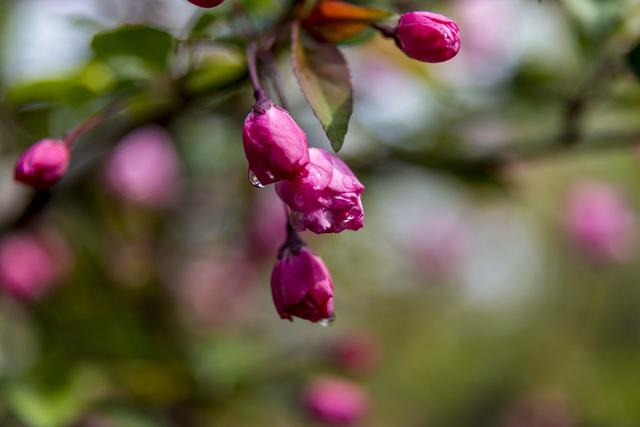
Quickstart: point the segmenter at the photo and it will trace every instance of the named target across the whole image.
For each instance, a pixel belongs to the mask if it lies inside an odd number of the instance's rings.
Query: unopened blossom
[[[250,172],[258,180],[253,184],[259,186],[270,184],[285,179],[292,180],[298,177],[309,160],[309,150],[306,135],[286,110],[268,101],[256,104],[245,120],[243,128],[243,145]]]
[[[395,37],[399,46],[406,55],[414,59],[425,62],[435,63],[447,61],[456,56],[460,48],[460,34],[458,26],[452,19],[439,14],[427,11],[418,11],[402,14],[396,29]]]
[[[314,255],[307,247],[286,249],[281,259],[276,262],[272,272],[271,282],[273,299],[277,312],[282,319],[293,320],[294,316],[314,322],[325,321],[332,319],[334,315],[333,296],[333,283],[328,269],[320,257]]]
[[[281,181],[276,184],[276,190],[281,199],[286,203],[290,210],[290,219],[294,228],[298,230],[307,229],[315,233],[336,233],[346,230],[358,230],[364,226],[364,212],[360,196],[365,189],[356,176],[342,160],[323,149],[311,148],[309,151],[310,161],[302,175],[294,181]]]
[[[369,373],[379,364],[382,354],[382,349],[380,344],[376,337],[369,333],[365,332],[355,332],[342,338],[336,342],[333,350],[335,360],[340,367],[351,374],[361,375]]]
[[[46,189],[52,186],[64,176],[68,168],[71,155],[68,145],[63,140],[46,139],[38,142],[27,149],[19,158],[16,163],[14,171],[14,176],[15,180],[23,183],[38,189]]]
[[[309,415],[317,420],[330,425],[337,425],[344,426],[356,424],[363,419],[368,410],[369,403],[368,395],[359,385],[342,379],[330,377],[321,377],[313,380],[305,387],[303,394],[303,404]]]
[[[187,0],[191,3],[203,8],[212,8],[217,6],[221,4],[225,0]]]
[[[180,165],[177,153],[167,132],[160,127],[145,127],[131,133],[122,140],[106,163],[105,172],[106,183],[112,192],[134,203],[150,208],[161,208],[169,206],[176,200],[180,186]]]
[[[0,289],[19,299],[29,301],[41,298],[62,280],[69,267],[70,261],[70,253],[65,243],[58,235],[51,232],[42,232],[23,231],[10,234],[0,240]]]
[[[569,195],[566,214],[566,222],[569,233],[579,248],[588,256],[597,260],[626,261],[633,255],[636,229],[636,219],[633,212],[616,188],[601,182],[583,182],[573,188]]]

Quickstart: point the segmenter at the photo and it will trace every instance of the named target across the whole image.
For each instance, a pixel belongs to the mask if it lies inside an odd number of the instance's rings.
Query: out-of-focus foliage
[[[634,426],[640,424],[640,277],[637,217],[640,207],[640,166],[635,146],[640,140],[640,84],[637,78],[640,8],[634,0],[486,0],[367,2],[366,6],[397,11],[428,9],[451,15],[461,27],[462,51],[447,64],[425,65],[409,60],[388,40],[366,34],[339,47],[351,68],[354,89],[353,114],[341,155],[365,184],[366,227],[360,232],[305,239],[329,266],[334,279],[337,320],[330,328],[278,319],[270,299],[269,276],[277,248],[284,238],[283,213],[272,190],[248,187],[241,141],[242,122],[252,104],[242,43],[247,34],[273,26],[292,5],[276,0],[241,0],[205,12],[182,0],[4,0],[0,4],[0,224],[2,239],[26,225],[61,236],[69,247],[69,275],[43,298],[23,302],[0,292],[0,425],[9,427],[118,426],[310,426],[300,403],[300,391],[316,375],[336,375],[360,383],[371,396],[365,426],[511,427]],[[147,125],[167,129],[180,161],[176,201],[160,208],[112,191],[105,168],[119,140]],[[118,112],[77,142],[70,172],[47,199],[11,182],[12,163],[23,149],[43,137],[60,137],[96,111],[117,104]],[[327,148],[331,144],[297,86],[285,48],[277,60],[292,115],[306,129],[311,145]],[[378,340],[379,362],[365,373],[354,373],[336,361],[335,348],[340,341],[361,332]],[[590,213],[587,226],[572,224],[568,211],[575,189],[596,182],[620,200]],[[619,236],[625,234],[625,250],[593,251],[592,242]],[[337,140],[347,126],[340,122]],[[332,115],[342,104],[330,105]]]

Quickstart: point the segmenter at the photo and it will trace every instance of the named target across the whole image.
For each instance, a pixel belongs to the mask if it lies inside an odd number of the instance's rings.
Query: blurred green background
[[[291,6],[278,0],[242,0],[243,16],[229,2],[206,13],[183,0],[3,0],[0,4],[0,231],[4,237],[28,225],[54,231],[65,241],[73,260],[64,279],[43,298],[27,303],[0,292],[0,425],[37,427],[256,426],[290,427],[315,425],[300,406],[300,389],[316,375],[334,375],[358,382],[372,399],[363,426],[501,427],[640,426],[640,293],[635,214],[640,208],[640,169],[636,143],[640,142],[640,86],[628,54],[640,40],[640,5],[634,0],[544,0],[377,1],[369,4],[396,11],[433,10],[454,18],[462,30],[462,51],[449,63],[429,65],[409,60],[389,41],[372,34],[341,47],[351,66],[355,89],[355,111],[341,156],[365,183],[366,228],[356,233],[304,237],[331,269],[335,285],[336,321],[329,329],[300,320],[280,321],[272,305],[269,280],[284,221],[273,190],[249,187],[241,144],[241,125],[252,104],[241,41],[248,28],[267,28]],[[125,199],[106,186],[102,167],[121,137],[150,123],[167,129],[180,157],[179,201],[160,209]],[[125,109],[83,137],[76,146],[70,172],[49,196],[11,182],[13,163],[21,151],[40,138],[60,136],[118,97],[126,99]],[[626,222],[623,232],[608,236],[623,246],[618,257],[588,247],[571,226],[571,195],[577,187],[595,184],[615,193]],[[311,146],[330,147],[291,74],[289,54],[284,49],[278,60],[291,113],[307,132]],[[362,334],[377,342],[379,361],[365,372],[353,373],[336,361],[336,345]],[[125,23],[142,24],[121,32],[113,30]]]

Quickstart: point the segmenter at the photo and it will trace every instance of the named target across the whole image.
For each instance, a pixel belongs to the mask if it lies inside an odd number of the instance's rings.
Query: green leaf
[[[244,57],[239,51],[229,48],[219,47],[215,49],[208,49],[204,52],[201,52],[200,58],[197,58],[197,68],[184,77],[183,82],[184,89],[190,94],[203,93],[237,80],[246,73],[246,66]]]
[[[190,34],[190,38],[195,38],[206,35],[207,31],[218,19],[218,14],[205,12],[197,18],[194,23],[191,30]]]
[[[338,152],[342,148],[353,108],[353,92],[349,69],[344,56],[334,44],[320,43],[302,35],[300,31],[299,23],[294,23],[292,29],[293,69],[305,98],[321,123],[334,151]]]
[[[174,40],[172,36],[163,30],[143,25],[124,25],[116,29],[96,34],[91,45],[96,57],[106,61],[124,57],[137,59],[153,70],[162,70],[167,68],[173,50]]]

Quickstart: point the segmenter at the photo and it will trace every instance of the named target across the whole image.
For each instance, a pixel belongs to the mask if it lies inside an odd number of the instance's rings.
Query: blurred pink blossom
[[[569,406],[563,396],[557,393],[546,392],[528,396],[514,403],[507,413],[501,425],[503,427],[571,427],[575,425]]]
[[[234,254],[218,254],[214,252],[206,252],[188,259],[179,275],[175,289],[184,306],[187,315],[197,321],[219,327],[226,327],[234,325],[243,319],[250,311],[251,305],[250,300],[252,295],[255,272],[252,268],[253,264],[242,256]]]
[[[273,187],[269,187],[259,191],[252,209],[251,222],[249,226],[247,248],[252,257],[265,258],[273,259],[281,245],[284,243],[286,236],[285,226],[287,220],[285,206],[275,193]]]
[[[616,188],[605,183],[591,181],[577,184],[570,191],[567,204],[565,221],[570,235],[577,245],[586,255],[595,260],[626,261],[633,255],[636,229],[636,219],[634,213]]]
[[[340,367],[351,374],[362,375],[370,373],[380,362],[382,355],[382,346],[375,336],[368,332],[360,331],[343,337],[334,345],[334,356],[337,363]]]
[[[20,231],[5,236],[0,242],[0,288],[19,299],[28,301],[40,299],[62,280],[69,269],[71,262],[71,252],[62,238],[56,233],[52,231]]]
[[[367,393],[357,384],[337,378],[327,377],[321,377],[313,380],[307,385],[303,393],[303,403],[309,414],[318,420],[330,425],[352,425],[362,420],[368,411],[369,401]]]
[[[118,145],[106,164],[105,173],[107,186],[116,194],[130,201],[145,207],[155,209],[168,207],[176,201],[180,187],[180,165],[178,156],[168,133],[160,127],[146,127],[137,130],[126,136]]]
[[[418,267],[433,278],[441,280],[449,278],[461,265],[465,259],[468,248],[466,233],[460,219],[456,217],[443,215],[425,219],[420,228],[413,233],[408,243],[410,252]]]

